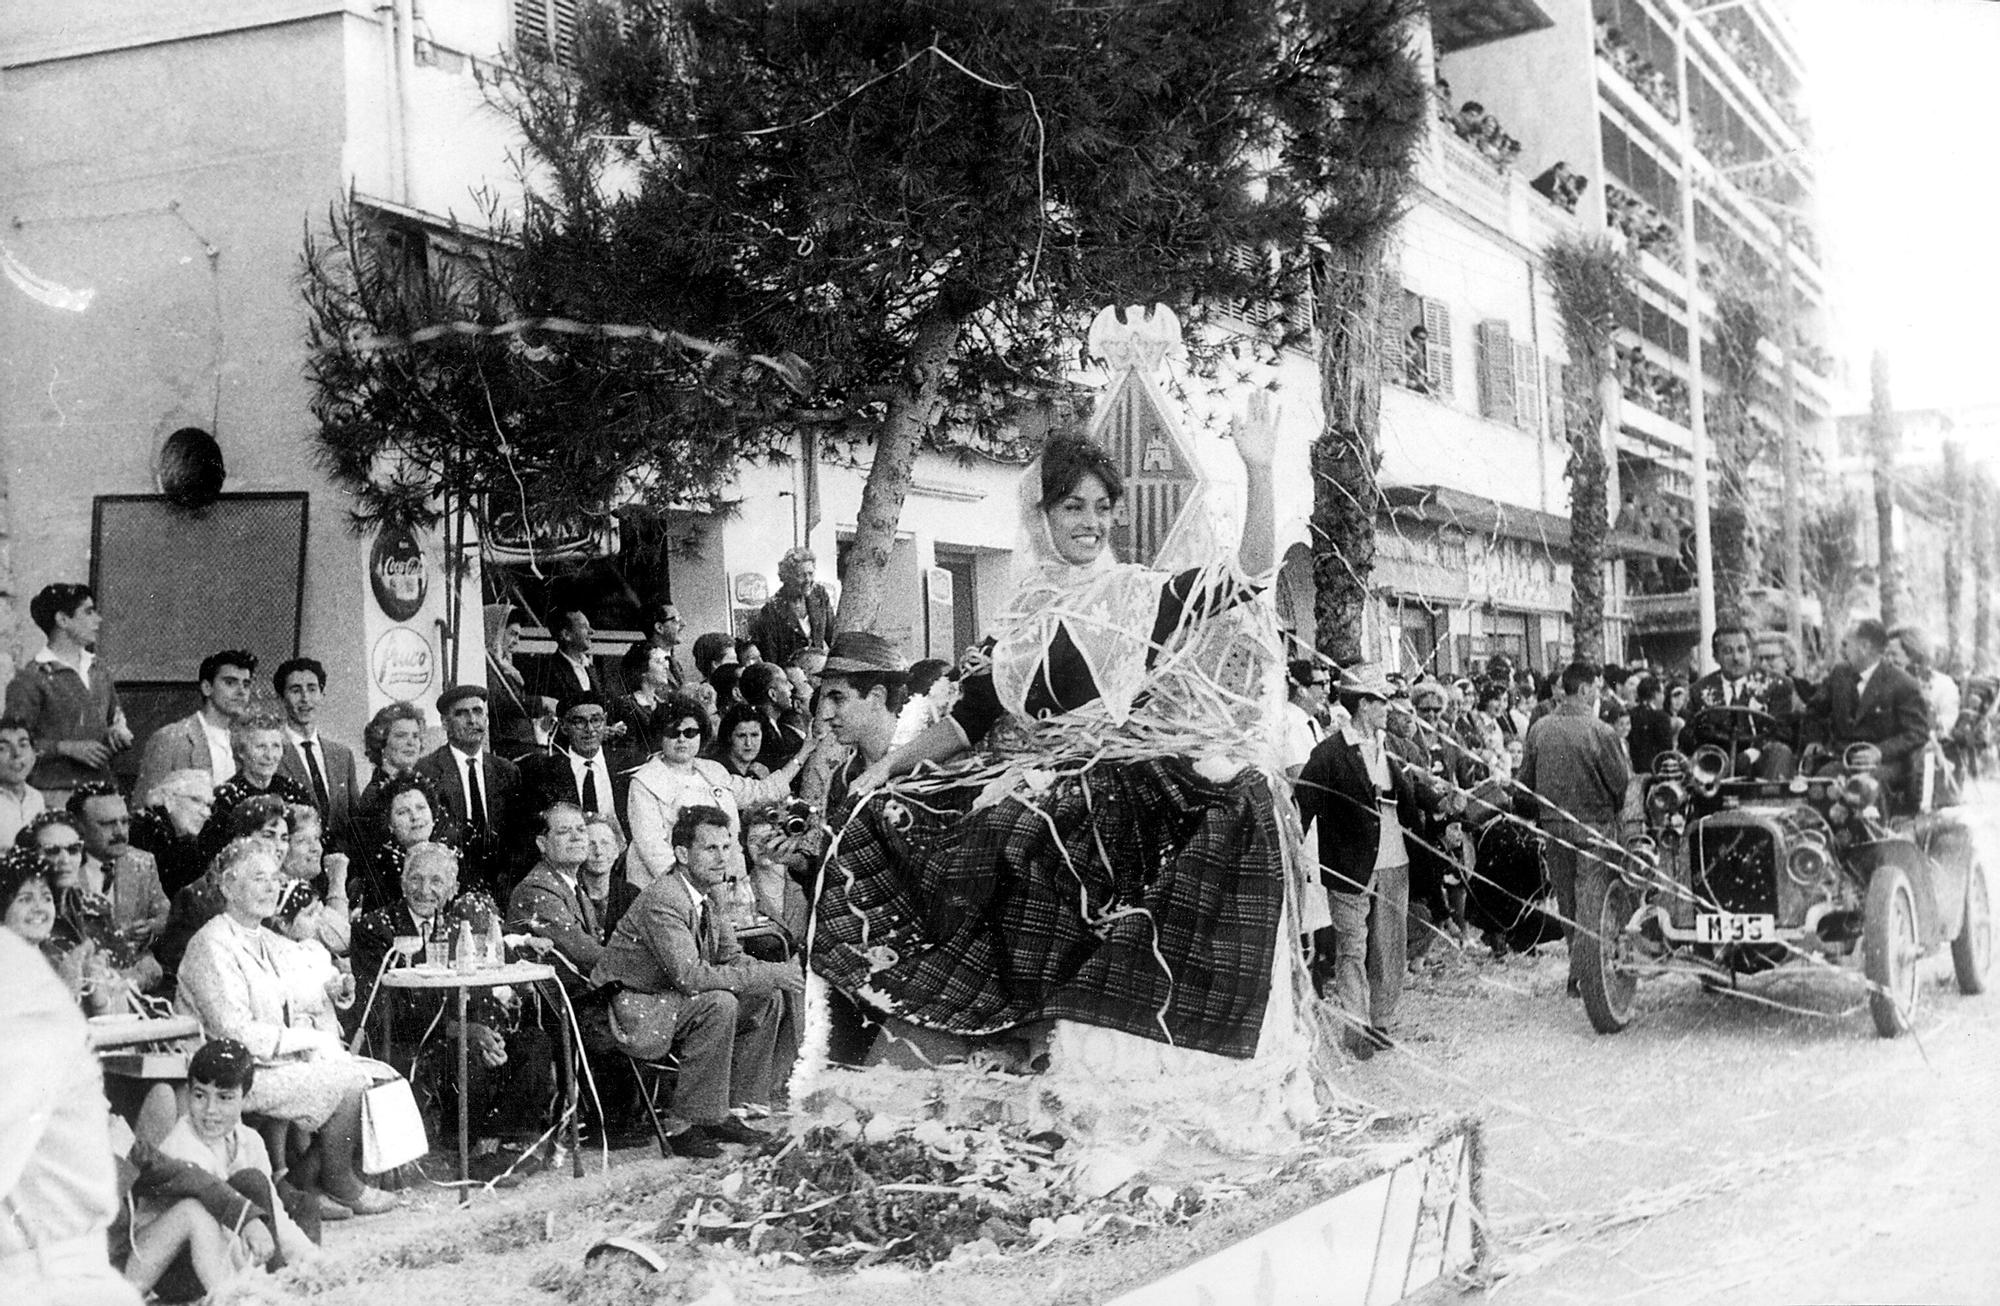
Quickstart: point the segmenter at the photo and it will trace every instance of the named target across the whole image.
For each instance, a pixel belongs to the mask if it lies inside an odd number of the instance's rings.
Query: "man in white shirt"
[[[603,695],[593,691],[574,691],[563,701],[559,714],[560,745],[549,752],[529,755],[520,762],[522,791],[528,800],[523,804],[522,819],[527,826],[536,825],[541,812],[556,801],[574,804],[585,813],[602,812],[614,815],[620,828],[624,829],[631,768],[621,759],[615,763],[605,748],[609,707]],[[523,837],[516,841],[524,847],[529,840]]]
[[[46,809],[43,794],[26,782],[37,760],[29,723],[21,718],[6,716],[0,718],[0,847],[11,846],[17,833]]]
[[[227,649],[210,654],[200,664],[197,681],[203,701],[196,713],[158,728],[147,741],[134,792],[143,798],[171,772],[186,769],[207,770],[218,785],[234,776],[237,769],[230,738],[231,725],[248,710],[258,658],[246,650]]]
[[[509,813],[520,792],[520,772],[514,764],[493,754],[489,746],[488,692],[479,685],[459,685],[441,692],[438,703],[448,743],[418,761],[415,769],[435,784],[447,810],[464,834],[459,879],[463,888],[484,890],[503,901],[516,876],[506,843]]]
[[[588,615],[580,609],[557,609],[549,615],[549,629],[556,646],[555,651],[535,659],[524,669],[529,693],[547,698],[559,704],[576,692],[603,692],[603,686],[591,654],[595,632]]]
[[[94,649],[102,619],[89,586],[59,582],[45,586],[29,603],[30,616],[47,637],[46,646],[7,685],[5,714],[27,722],[38,756],[31,779],[49,805],[60,808],[74,784],[87,779],[110,779],[112,759],[134,741],[117,694],[114,674],[97,660]]]
[[[284,709],[284,745],[279,771],[304,787],[320,814],[333,851],[350,852],[354,843],[351,820],[354,797],[358,791],[357,770],[352,749],[322,737],[317,726],[317,715],[323,703],[326,681],[325,666],[312,658],[292,658],[278,665],[272,680]]]
[[[1326,735],[1322,721],[1326,708],[1331,676],[1328,669],[1311,659],[1295,659],[1288,664],[1287,677],[1288,698],[1282,716],[1280,754],[1288,775],[1295,780],[1312,750]]]

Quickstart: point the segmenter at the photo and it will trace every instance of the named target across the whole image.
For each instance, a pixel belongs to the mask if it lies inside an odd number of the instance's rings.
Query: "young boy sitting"
[[[237,1191],[248,1203],[224,1230],[235,1239],[231,1249],[239,1263],[264,1265],[272,1270],[314,1253],[314,1243],[279,1200],[270,1157],[259,1133],[242,1122],[243,1102],[253,1083],[256,1062],[245,1046],[232,1040],[217,1040],[204,1044],[190,1060],[188,1109],[158,1146],[159,1156],[167,1161],[184,1163]],[[134,1192],[144,1197],[146,1186],[144,1174]]]

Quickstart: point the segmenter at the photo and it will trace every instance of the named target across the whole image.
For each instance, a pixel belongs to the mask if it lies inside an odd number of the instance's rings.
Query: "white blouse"
[[[631,849],[625,871],[630,884],[639,889],[676,868],[670,841],[674,823],[684,806],[711,805],[720,808],[728,819],[731,835],[740,835],[739,805],[783,800],[791,795],[789,778],[772,777],[764,779],[736,776],[714,760],[698,758],[686,767],[670,767],[656,756],[634,771],[628,793],[628,817],[631,827]]]

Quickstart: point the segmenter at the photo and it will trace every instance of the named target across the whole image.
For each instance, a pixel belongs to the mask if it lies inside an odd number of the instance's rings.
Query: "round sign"
[[[410,620],[422,607],[428,591],[428,566],[419,542],[410,530],[400,527],[387,527],[378,533],[371,549],[369,567],[371,589],[381,610],[396,622]]]
[[[406,627],[392,627],[375,642],[370,655],[370,674],[377,689],[389,698],[401,702],[414,701],[430,688],[434,678],[435,661],[430,644],[418,633]]]

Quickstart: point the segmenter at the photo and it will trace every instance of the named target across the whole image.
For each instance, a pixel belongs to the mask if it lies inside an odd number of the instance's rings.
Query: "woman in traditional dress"
[[[850,806],[832,817],[838,840],[821,880],[811,955],[814,971],[878,1014],[927,1028],[976,1037],[1054,1018],[1235,1059],[1257,1053],[1283,924],[1286,870],[1270,784],[1277,758],[1263,726],[1276,647],[1266,650],[1261,671],[1236,614],[1272,566],[1272,409],[1263,396],[1231,431],[1249,483],[1239,560],[1173,574],[1113,560],[1108,541],[1123,487],[1117,468],[1097,445],[1074,435],[1052,439],[1021,482],[1020,588],[990,644],[988,666],[965,676],[950,714],[858,777]],[[928,782],[916,766],[958,758],[984,739],[981,760]],[[1006,720],[1028,731],[1027,748],[1008,759]],[[1064,1026],[1057,1024],[1051,1054],[1059,1059]]]

